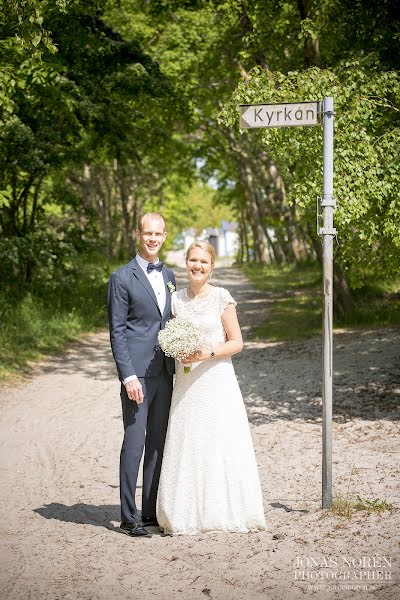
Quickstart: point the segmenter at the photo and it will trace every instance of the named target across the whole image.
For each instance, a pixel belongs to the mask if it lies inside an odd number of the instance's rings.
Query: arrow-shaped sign
[[[320,102],[315,102],[307,102],[263,105],[265,104],[244,105],[240,105],[240,128],[275,127],[319,125]]]

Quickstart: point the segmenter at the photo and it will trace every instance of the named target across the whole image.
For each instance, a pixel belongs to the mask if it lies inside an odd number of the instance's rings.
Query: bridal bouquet
[[[165,327],[158,335],[160,346],[165,355],[180,360],[188,357],[201,348],[204,343],[204,332],[202,328],[191,321],[178,316],[168,321]],[[184,372],[188,374],[191,370],[191,366],[184,366]]]

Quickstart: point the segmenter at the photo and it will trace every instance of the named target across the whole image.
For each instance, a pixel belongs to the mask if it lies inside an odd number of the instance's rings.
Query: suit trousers
[[[121,384],[121,395],[124,430],[124,437],[120,457],[120,483],[121,521],[127,523],[140,522],[141,516],[137,508],[135,498],[140,462],[144,451],[142,501],[142,516],[152,518],[156,516],[156,500],[169,413],[171,401],[173,382],[173,376],[168,373],[164,362],[161,374],[153,377],[138,378],[142,385],[144,400],[142,404],[138,404],[128,398],[125,386]]]

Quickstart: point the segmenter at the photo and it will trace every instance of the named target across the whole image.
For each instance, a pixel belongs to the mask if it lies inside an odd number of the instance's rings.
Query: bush
[[[21,285],[10,285],[0,293],[0,380],[26,369],[27,361],[39,358],[57,350],[83,333],[107,326],[107,283],[112,266],[103,256],[92,254],[75,255],[59,267],[55,261],[46,277],[43,276],[44,267],[37,272],[33,283]]]

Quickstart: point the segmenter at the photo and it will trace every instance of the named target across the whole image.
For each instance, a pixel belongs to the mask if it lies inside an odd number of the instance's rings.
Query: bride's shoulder
[[[218,295],[219,305],[222,313],[230,304],[232,304],[236,307],[237,304],[230,292],[230,291],[223,287],[219,287],[218,290]]]
[[[172,297],[173,300],[179,300],[184,299],[186,295],[185,292],[185,288],[177,291],[175,291],[173,292]]]
[[[229,291],[225,288],[220,286],[215,286],[216,292],[220,297],[230,296],[231,295]]]

